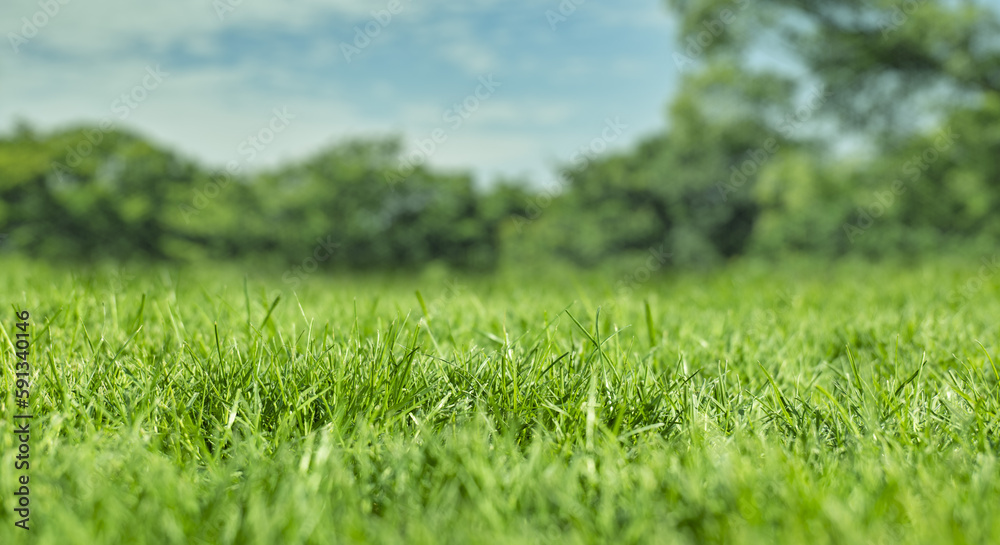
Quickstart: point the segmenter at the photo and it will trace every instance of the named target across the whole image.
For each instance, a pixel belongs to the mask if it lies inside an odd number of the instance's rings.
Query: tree
[[[195,166],[128,133],[92,127],[82,127],[42,136],[21,127],[12,137],[0,139],[0,224],[11,233],[11,245],[33,254],[62,259],[139,256],[156,259],[168,257],[164,250],[172,238],[187,238],[187,234],[171,223],[169,207],[178,191],[189,186],[195,175]]]

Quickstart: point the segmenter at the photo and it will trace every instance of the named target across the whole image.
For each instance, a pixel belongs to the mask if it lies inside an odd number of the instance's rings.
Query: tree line
[[[322,249],[324,268],[401,269],[437,262],[458,268],[490,270],[508,261],[557,259],[584,266],[657,255],[658,265],[706,266],[739,256],[797,253],[824,256],[933,253],[957,247],[994,248],[1000,239],[1000,47],[1000,19],[989,3],[906,3],[821,0],[756,3],[709,0],[669,0],[682,22],[675,60],[683,78],[666,111],[668,129],[622,152],[605,154],[562,166],[559,187],[539,190],[523,180],[506,180],[478,190],[469,174],[439,172],[425,165],[398,169],[405,151],[398,138],[345,141],[295,163],[256,173],[210,170],[128,131],[89,125],[42,133],[22,124],[0,138],[0,248],[52,259],[256,259],[294,264]],[[783,63],[754,63],[755,52],[782,51]]]

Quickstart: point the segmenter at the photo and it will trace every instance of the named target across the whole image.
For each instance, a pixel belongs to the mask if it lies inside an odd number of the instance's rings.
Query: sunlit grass
[[[315,275],[293,293],[274,275],[225,267],[73,270],[8,259],[0,279],[7,304],[31,310],[33,339],[32,538],[37,543],[319,543],[365,541],[380,543],[720,542],[741,543],[982,543],[1000,540],[994,500],[1000,496],[998,350],[1000,302],[996,281],[968,290],[978,264],[800,266],[783,270],[748,263],[710,274],[682,274],[650,280],[627,293],[615,293],[616,276],[457,278],[431,273],[413,280]],[[4,417],[0,422],[0,489],[5,492],[0,543],[24,542],[9,507],[15,489],[11,345],[14,308],[0,320],[5,332]]]

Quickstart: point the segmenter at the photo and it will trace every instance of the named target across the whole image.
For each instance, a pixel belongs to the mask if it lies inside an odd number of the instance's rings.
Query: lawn
[[[292,290],[277,271],[230,265],[170,267],[69,267],[9,258],[0,263],[3,416],[0,420],[0,543],[619,543],[1000,543],[1000,421],[1000,323],[1000,284],[994,270],[974,258],[913,263],[767,264],[743,262],[716,271],[660,274],[547,272],[478,278],[430,270],[417,276],[312,274]],[[20,440],[15,432],[15,309],[30,311],[31,422],[29,471],[14,469]],[[30,475],[30,531],[15,527],[18,477]]]

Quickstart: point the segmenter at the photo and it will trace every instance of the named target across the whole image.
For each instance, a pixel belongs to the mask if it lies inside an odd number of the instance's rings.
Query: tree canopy
[[[634,256],[665,266],[705,266],[746,254],[880,255],[997,244],[1000,232],[1000,14],[986,2],[824,0],[756,2],[749,0],[670,0],[665,4],[681,17],[673,66],[680,71],[680,86],[665,109],[666,129],[625,150],[562,165],[560,189],[530,190],[527,181],[510,181],[479,191],[468,173],[440,172],[424,165],[397,171],[403,152],[399,139],[349,140],[294,163],[261,172],[213,171],[130,132],[86,125],[40,134],[23,124],[0,139],[0,232],[6,236],[2,247],[52,259],[139,258],[158,260],[257,257],[295,264],[316,253],[328,268],[406,268],[437,262],[460,268],[490,269],[507,259],[564,259],[585,267]]]

